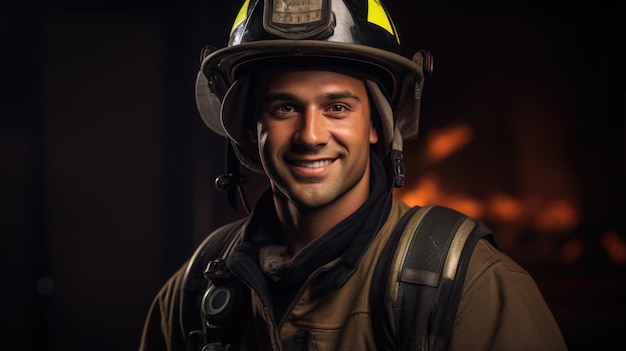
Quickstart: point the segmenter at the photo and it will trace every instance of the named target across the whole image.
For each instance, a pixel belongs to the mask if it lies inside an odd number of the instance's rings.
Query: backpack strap
[[[412,207],[400,220],[381,255],[373,276],[373,281],[383,281],[387,284],[374,284],[370,294],[376,342],[380,350],[443,350],[447,349],[463,287],[466,270],[474,248],[479,239],[489,236],[493,244],[497,246],[491,232],[482,223],[451,209],[440,206]]]
[[[199,307],[202,303],[202,299],[209,283],[204,273],[209,263],[218,258],[226,258],[241,240],[247,218],[243,218],[223,226],[214,231],[203,240],[190,259],[183,277],[180,289],[179,313],[181,331],[188,345],[203,345],[204,340],[189,340],[192,338],[203,338],[203,324],[201,311]]]

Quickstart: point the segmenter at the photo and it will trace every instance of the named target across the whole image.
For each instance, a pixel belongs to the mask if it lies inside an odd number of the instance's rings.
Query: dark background
[[[195,109],[193,86],[201,48],[207,45],[224,46],[239,1],[53,1],[0,5],[0,254],[4,274],[0,350],[136,350],[145,315],[154,294],[212,228],[244,214],[231,208],[211,183],[223,168],[224,142],[206,129]],[[532,272],[555,315],[571,350],[624,349],[623,324],[626,320],[626,233],[621,202],[625,194],[625,98],[622,23],[625,10],[617,5],[525,2],[431,2],[388,0],[387,5],[394,18],[408,56],[417,49],[429,49],[435,57],[435,72],[427,82],[422,108],[420,138],[405,145],[410,180],[401,194],[411,204],[441,203],[463,210],[488,222],[497,231],[504,250]],[[469,130],[470,140],[440,161],[425,152],[440,131]],[[252,202],[265,181],[252,175],[246,190]]]

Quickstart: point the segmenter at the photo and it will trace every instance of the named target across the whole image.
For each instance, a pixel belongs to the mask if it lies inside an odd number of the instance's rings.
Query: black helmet
[[[382,159],[392,155],[396,177],[396,186],[402,186],[404,171],[395,167],[402,167],[402,142],[417,136],[421,90],[425,75],[431,72],[431,56],[426,52],[417,52],[410,60],[400,54],[399,38],[392,20],[379,0],[246,0],[239,12],[231,30],[228,46],[218,50],[205,52],[196,84],[196,100],[201,116],[210,129],[222,136],[229,138],[240,161],[248,168],[262,172],[257,146],[251,140],[244,124],[249,113],[241,102],[246,101],[249,88],[250,73],[263,69],[288,66],[337,70],[363,77],[380,118],[382,140],[376,151]]]

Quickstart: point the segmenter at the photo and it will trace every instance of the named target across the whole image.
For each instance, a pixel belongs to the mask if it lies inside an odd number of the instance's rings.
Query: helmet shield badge
[[[264,15],[264,27],[267,32],[277,36],[289,39],[320,39],[330,36],[333,32],[335,24],[331,9],[331,5],[330,0],[265,0]]]

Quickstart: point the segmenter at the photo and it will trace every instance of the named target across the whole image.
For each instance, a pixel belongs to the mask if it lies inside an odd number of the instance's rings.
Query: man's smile
[[[335,160],[333,159],[326,159],[322,160],[309,161],[295,160],[289,162],[293,164],[300,167],[311,168],[317,168],[326,166],[330,164]]]

